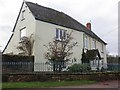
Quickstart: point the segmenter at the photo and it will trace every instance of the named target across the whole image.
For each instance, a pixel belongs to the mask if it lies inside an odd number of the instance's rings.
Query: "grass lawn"
[[[37,88],[50,87],[54,87],[67,86],[75,86],[79,85],[92,84],[97,82],[95,81],[81,80],[79,81],[68,81],[54,82],[12,82],[2,83],[2,88]]]

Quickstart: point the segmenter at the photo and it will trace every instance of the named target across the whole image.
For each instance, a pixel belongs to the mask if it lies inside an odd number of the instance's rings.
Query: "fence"
[[[2,65],[2,72],[5,73],[27,73],[37,71],[45,72],[58,71],[61,69],[61,71],[63,71],[68,70],[66,69],[74,63],[55,63],[55,65],[53,64],[44,63],[40,63],[26,62],[3,62]]]
[[[120,71],[120,64],[109,64],[107,65],[108,67],[108,71]]]
[[[19,72],[32,72],[34,69],[34,64],[31,62],[3,62],[2,65],[2,73],[6,73]]]
[[[69,67],[73,65],[74,65],[71,69],[73,69],[70,71],[75,72],[83,72],[88,71],[86,70],[90,68],[86,67],[86,65],[80,64],[75,66],[74,64],[75,63],[57,63],[51,64],[45,63],[41,63],[27,62],[3,62],[2,65],[2,72],[5,73],[27,73],[36,71],[47,72],[51,72],[53,71],[58,72],[65,71],[63,72],[68,72],[69,69],[67,68]],[[114,64],[110,64],[106,65],[108,66],[107,70],[100,69],[102,70],[100,71],[119,71],[120,69],[120,65],[116,64],[118,65]],[[91,71],[90,69],[89,71]],[[79,66],[80,65],[82,66]]]
[[[2,55],[2,73],[18,72],[32,72],[34,69],[34,56],[25,56],[11,55],[4,55],[6,54]]]

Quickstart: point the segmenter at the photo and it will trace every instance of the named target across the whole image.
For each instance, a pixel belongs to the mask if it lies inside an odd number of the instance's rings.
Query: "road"
[[[118,88],[119,86],[119,82],[117,81],[108,81],[104,82],[99,82],[95,84],[84,85],[78,86],[72,86],[60,87],[61,88]]]

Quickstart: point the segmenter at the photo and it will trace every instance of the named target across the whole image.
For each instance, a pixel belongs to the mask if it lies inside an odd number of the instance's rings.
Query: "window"
[[[95,60],[91,60],[93,61],[90,61],[92,67],[96,65],[95,62]]]
[[[21,29],[20,32],[20,39],[25,36],[26,36],[26,27],[25,27]]]
[[[95,65],[95,60],[93,60],[93,65]]]
[[[24,20],[25,18],[25,10],[23,10],[22,13],[21,20]]]
[[[101,62],[103,66],[104,64],[103,59]]]
[[[67,35],[66,34],[66,30],[58,29],[57,27],[56,32],[56,39],[59,40],[65,40]]]
[[[104,52],[104,47],[102,43],[102,52]]]
[[[92,41],[92,48],[95,49],[96,49],[96,40],[94,38]]]
[[[84,48],[87,48],[88,46],[88,39],[87,35],[84,35]]]

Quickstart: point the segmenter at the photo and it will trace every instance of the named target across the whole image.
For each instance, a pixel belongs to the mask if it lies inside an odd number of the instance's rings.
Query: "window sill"
[[[61,42],[66,41],[66,40],[57,39],[55,40]]]

